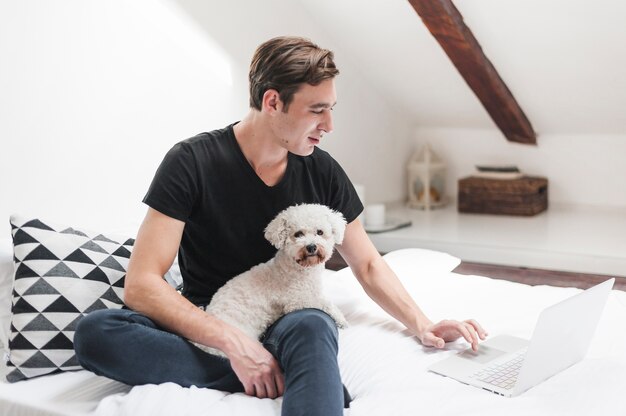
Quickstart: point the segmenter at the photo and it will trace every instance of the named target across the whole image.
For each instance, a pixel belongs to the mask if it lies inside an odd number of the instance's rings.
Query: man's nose
[[[332,118],[332,111],[329,110],[324,112],[325,114],[325,118],[323,122],[319,127],[319,129],[324,131],[326,133],[330,133],[334,130],[334,126]]]

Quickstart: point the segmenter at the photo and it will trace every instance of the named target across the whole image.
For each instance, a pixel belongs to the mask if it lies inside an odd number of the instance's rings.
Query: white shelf
[[[406,247],[419,247],[447,252],[460,258],[464,261],[584,273],[626,276],[626,209],[558,205],[550,206],[548,211],[532,217],[526,217],[457,213],[455,203],[442,209],[427,211],[410,209],[402,206],[387,206],[388,218],[406,218],[412,221],[411,227],[378,234],[369,234],[378,251],[385,252]]]

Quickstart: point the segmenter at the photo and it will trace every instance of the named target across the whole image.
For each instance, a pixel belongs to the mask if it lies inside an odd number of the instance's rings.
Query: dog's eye
[[[295,233],[294,236],[295,238],[299,238],[305,235],[304,234],[302,231],[299,231]]]
[[[317,235],[322,236],[324,233],[322,230],[317,230]]]

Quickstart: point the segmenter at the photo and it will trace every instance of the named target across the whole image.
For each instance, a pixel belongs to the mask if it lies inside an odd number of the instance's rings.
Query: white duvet
[[[430,373],[426,369],[430,364],[467,347],[463,342],[451,343],[443,352],[425,348],[400,325],[387,315],[366,296],[348,269],[325,275],[325,285],[328,295],[344,312],[351,326],[340,332],[339,364],[344,382],[353,397],[353,401],[345,416],[375,415],[626,415],[626,401],[620,396],[626,389],[626,293],[613,290],[586,359],[516,398],[506,398]],[[118,415],[280,415],[281,400],[262,399],[199,388],[183,388],[171,383],[131,388],[82,371],[45,377],[21,383],[0,385],[0,415],[73,414]],[[424,311],[434,320],[475,318],[493,335],[504,333],[530,338],[538,313],[544,308],[578,292],[578,290],[538,286],[534,287],[476,276],[462,276],[450,272],[458,263],[457,259],[442,253],[413,249],[389,253],[387,260]]]

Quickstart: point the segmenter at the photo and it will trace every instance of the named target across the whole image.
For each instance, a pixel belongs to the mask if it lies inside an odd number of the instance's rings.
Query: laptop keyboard
[[[509,390],[515,385],[519,373],[527,351],[527,347],[510,360],[502,363],[496,363],[486,367],[475,373],[471,377],[492,385]]]

